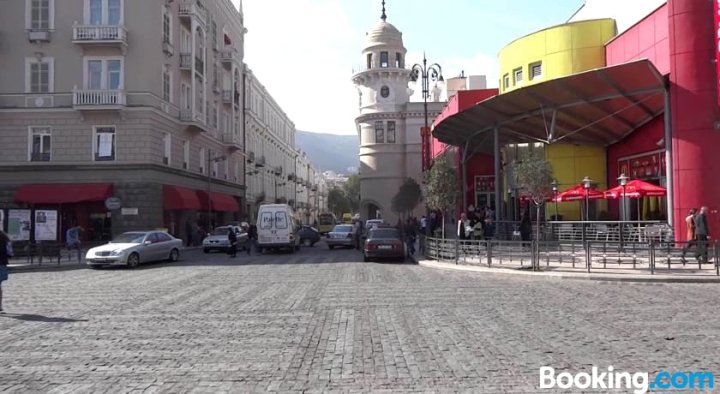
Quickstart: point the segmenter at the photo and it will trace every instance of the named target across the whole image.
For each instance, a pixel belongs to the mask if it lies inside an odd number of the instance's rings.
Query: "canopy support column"
[[[461,148],[461,153],[459,162],[462,178],[462,185],[461,189],[462,195],[462,207],[461,212],[465,212],[468,207],[468,201],[467,194],[468,190],[467,183],[467,164],[466,164],[469,159],[470,154],[469,151],[470,139]]]
[[[493,131],[494,147],[493,151],[494,159],[494,174],[495,182],[494,180],[495,203],[495,207],[494,211],[495,215],[494,219],[495,221],[500,220],[500,208],[502,205],[502,197],[500,177],[500,169],[501,165],[500,154],[499,127],[495,127]]]
[[[664,93],[664,134],[665,156],[666,183],[667,195],[666,199],[667,203],[667,217],[668,223],[672,228],[674,219],[673,189],[674,191],[672,152],[672,128],[671,109],[670,92],[666,83]]]

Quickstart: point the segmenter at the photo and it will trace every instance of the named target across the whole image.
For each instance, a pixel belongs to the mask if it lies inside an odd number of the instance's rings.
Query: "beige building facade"
[[[0,205],[8,217],[12,210],[55,210],[58,215],[57,241],[62,241],[64,229],[75,222],[87,230],[82,234],[87,241],[102,241],[122,231],[165,227],[176,236],[186,238],[187,225],[193,222],[206,226],[246,218],[245,181],[246,163],[244,133],[243,43],[245,31],[242,13],[228,0],[197,1],[125,0],[14,0],[4,2],[0,20]]]

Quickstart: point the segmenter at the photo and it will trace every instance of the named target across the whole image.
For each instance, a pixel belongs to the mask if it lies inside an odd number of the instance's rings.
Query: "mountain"
[[[338,173],[347,174],[350,167],[359,168],[359,162],[358,154],[359,150],[359,141],[357,136],[353,135],[343,135],[325,134],[302,131],[298,130],[296,133],[296,147],[306,152],[312,163],[321,171],[326,171],[330,170]]]

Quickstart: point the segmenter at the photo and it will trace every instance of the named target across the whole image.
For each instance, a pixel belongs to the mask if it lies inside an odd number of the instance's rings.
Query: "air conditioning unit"
[[[49,30],[29,30],[27,33],[28,37],[28,40],[33,43],[47,42],[51,41],[50,40],[51,35]]]

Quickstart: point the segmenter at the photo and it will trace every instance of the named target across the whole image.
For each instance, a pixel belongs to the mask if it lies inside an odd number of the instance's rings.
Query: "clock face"
[[[390,92],[390,90],[388,86],[382,86],[380,90],[381,97],[386,98],[389,96]]]

